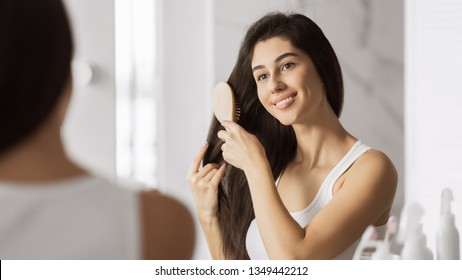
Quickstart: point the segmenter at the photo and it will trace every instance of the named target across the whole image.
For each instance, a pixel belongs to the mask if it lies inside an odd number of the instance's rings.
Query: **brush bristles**
[[[237,99],[235,99],[235,108],[234,112],[235,118],[235,122],[236,122],[240,119],[241,113],[241,108]]]

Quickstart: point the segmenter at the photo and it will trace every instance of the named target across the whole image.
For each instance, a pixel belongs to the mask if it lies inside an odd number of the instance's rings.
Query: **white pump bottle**
[[[374,260],[395,260],[400,259],[398,255],[392,253],[391,248],[391,243],[397,232],[397,221],[394,216],[391,216],[388,221],[387,224],[387,230],[383,241],[378,243],[377,246],[376,251],[372,254],[371,259]]]
[[[423,232],[422,228],[421,219],[423,215],[423,208],[417,203],[411,203],[404,209],[401,217],[401,221],[397,239],[404,244],[403,248],[401,252],[401,259],[406,260],[433,260],[433,254],[426,244],[427,243],[425,234]]]
[[[452,189],[444,188],[441,194],[441,208],[440,225],[437,233],[436,240],[437,259],[442,260],[460,260],[459,233],[455,225],[455,218],[453,213],[451,213],[451,209],[450,204],[453,199],[453,194],[451,190]]]

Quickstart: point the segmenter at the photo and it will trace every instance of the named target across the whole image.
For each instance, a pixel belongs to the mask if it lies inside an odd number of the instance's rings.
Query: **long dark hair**
[[[304,15],[294,14],[270,13],[253,24],[249,29],[242,43],[236,64],[228,80],[241,107],[241,115],[238,123],[250,133],[254,134],[263,145],[275,179],[295,156],[297,141],[292,127],[283,125],[268,113],[258,99],[256,84],[252,75],[251,62],[254,47],[258,42],[277,36],[287,39],[296,47],[304,51],[312,60],[324,84],[326,97],[335,114],[339,117],[343,103],[343,82],[339,62],[331,45],[319,27],[311,20]],[[249,259],[245,245],[246,235],[250,223],[254,217],[253,207],[246,177],[242,171],[228,164],[226,174],[219,185],[219,205],[218,214],[223,239],[222,250],[226,257],[232,259]],[[208,136],[209,147],[204,159],[204,165],[211,162],[218,163],[223,163],[221,148],[222,142],[217,136],[217,132],[223,128],[216,118],[212,118]]]
[[[63,5],[60,0],[0,0],[0,7],[0,153],[14,146],[32,134],[51,113],[70,76],[70,66],[73,50],[73,44],[68,20]]]

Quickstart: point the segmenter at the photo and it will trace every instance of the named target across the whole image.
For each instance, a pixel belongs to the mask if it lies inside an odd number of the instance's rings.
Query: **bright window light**
[[[155,1],[149,0],[115,0],[116,10],[115,22],[116,36],[116,157],[117,177],[137,181],[144,185],[154,187],[158,185],[157,158],[157,133],[156,94],[155,90],[156,40]]]

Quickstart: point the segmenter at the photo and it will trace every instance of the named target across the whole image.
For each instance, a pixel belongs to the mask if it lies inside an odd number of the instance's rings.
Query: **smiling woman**
[[[280,37],[275,37],[256,44],[252,64],[259,64],[252,68],[257,85],[259,99],[267,111],[285,125],[289,125],[300,120],[289,119],[297,116],[309,120],[314,120],[313,116],[309,116],[314,112],[309,108],[319,103],[323,93],[323,85],[321,80],[312,61],[304,52],[293,47],[291,42]],[[332,110],[328,103],[324,103],[327,110]],[[290,110],[298,110],[298,113],[289,113]],[[275,58],[273,62],[270,58]],[[296,99],[301,101],[296,103]],[[300,89],[300,96],[298,89]]]
[[[191,167],[188,177],[196,202],[198,215],[213,257],[237,259],[351,259],[359,239],[368,225],[376,225],[380,231],[388,220],[397,184],[397,174],[393,164],[386,155],[363,144],[343,127],[339,119],[343,103],[343,81],[339,63],[332,47],[320,28],[304,15],[275,13],[266,15],[250,27],[243,41],[235,67],[228,80],[242,108],[238,123],[213,119],[208,136],[208,145],[203,146]],[[202,159],[204,167],[200,168]]]

